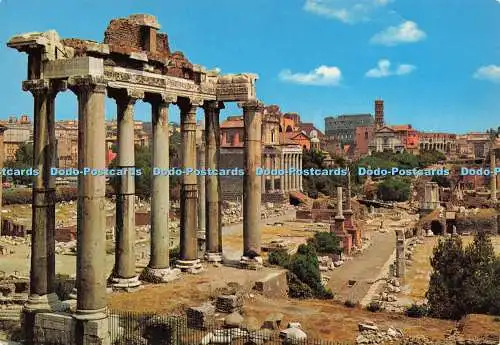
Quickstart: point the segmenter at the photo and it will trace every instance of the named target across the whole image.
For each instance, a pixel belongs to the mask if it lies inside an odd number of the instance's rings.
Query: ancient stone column
[[[1,171],[4,165],[4,158],[5,160],[4,153],[4,133],[6,129],[7,131],[7,127],[0,125],[0,169]],[[2,192],[3,188],[1,186],[0,189],[0,234],[2,234],[2,206]]]
[[[275,177],[271,172],[270,181],[270,191],[273,192],[275,191]],[[276,168],[276,156],[274,155],[272,155],[271,160],[271,170],[275,170]]]
[[[297,153],[294,154],[295,171],[294,180],[295,186],[295,190],[298,191],[299,191],[299,178],[300,178],[298,170],[299,170],[299,154]]]
[[[397,230],[396,231],[396,277],[400,278],[403,282],[404,281],[405,275],[406,261],[405,254],[405,235],[403,230],[399,229]]]
[[[267,154],[266,157],[266,164],[265,168],[269,170],[269,174],[267,174],[266,173],[264,182],[266,183],[267,180],[269,180],[269,185],[271,185],[272,176],[271,176],[270,172],[272,168],[272,161],[271,154]],[[271,190],[270,186],[269,189],[270,190]]]
[[[299,158],[299,169],[302,170],[303,168],[303,155],[304,154],[300,153]],[[303,176],[302,174],[299,178],[299,190],[302,191],[303,191]]]
[[[252,100],[239,105],[243,108],[245,135],[244,162],[245,167],[243,205],[243,238],[244,242],[243,255],[240,261],[243,267],[255,269],[262,266],[261,249],[261,231],[260,227],[261,217],[261,178],[256,175],[256,169],[260,167],[261,159],[261,129],[263,105],[258,100]]]
[[[205,177],[206,195],[206,250],[205,257],[208,262],[218,262],[222,261],[222,238],[221,207],[222,204],[220,179],[218,175],[209,175]],[[206,161],[207,169],[218,170],[220,166],[220,130],[219,119],[220,111],[224,106],[222,102],[206,102],[204,106],[206,123],[205,137],[206,147]]]
[[[113,289],[125,291],[134,291],[139,287],[140,283],[136,272],[135,259],[136,261],[135,246],[136,233],[135,226],[135,176],[130,173],[135,168],[134,139],[134,107],[137,100],[144,98],[144,93],[136,90],[128,89],[109,89],[108,93],[110,97],[114,98],[117,104],[118,134],[118,168],[123,169],[125,173],[121,177],[119,183],[119,188],[116,198],[115,252],[115,262],[112,274],[111,281]]]
[[[495,202],[497,201],[497,191],[496,176],[494,170],[496,166],[496,154],[495,149],[491,148],[490,151],[490,171],[491,169],[490,180],[491,200]]]
[[[340,187],[337,187],[337,206],[335,219],[336,231],[339,233],[344,233],[344,224],[343,207],[342,203],[343,203],[342,187],[338,186]]]
[[[198,224],[197,243],[199,246],[199,250],[198,257],[202,259],[204,255],[206,236],[206,194],[205,185],[206,177],[201,174],[197,176],[197,186],[199,195],[198,204]],[[200,135],[198,144],[197,145],[197,165],[198,169],[202,170],[206,170],[205,135],[205,130],[202,126]]]
[[[181,191],[181,206],[180,213],[181,217],[180,232],[180,258],[177,262],[177,267],[184,271],[191,273],[198,273],[202,268],[198,257],[197,228],[197,205],[198,201],[197,178],[195,174],[196,166],[196,109],[201,104],[201,100],[181,98],[178,103],[181,111],[181,123],[182,167],[185,171],[182,182]]]
[[[180,270],[170,268],[169,252],[170,240],[169,217],[170,200],[169,199],[169,176],[166,174],[153,174],[152,178],[151,201],[150,260],[147,266],[142,273],[140,279],[150,282],[157,283],[163,283],[172,281],[180,276]],[[164,170],[169,169],[169,119],[168,114],[169,104],[175,102],[177,97],[169,95],[147,94],[145,100],[151,104],[152,108],[153,153],[152,162],[153,167],[159,170]]]
[[[28,313],[46,311],[59,311],[63,308],[55,292],[55,184],[54,177],[50,173],[50,168],[55,167],[56,156],[55,147],[55,116],[54,105],[57,92],[66,88],[66,84],[58,83],[43,79],[24,81],[22,90],[31,92],[34,98],[34,131],[33,168],[40,172],[34,177],[32,193],[33,197],[32,204],[32,228],[31,249],[30,294],[24,310]]]
[[[261,193],[264,194],[266,193],[266,187],[265,189],[266,181],[266,176],[264,173],[261,177],[260,175],[261,181]],[[260,166],[266,168],[267,166],[267,156],[266,154],[262,154],[261,158],[261,162]]]
[[[106,318],[107,295],[106,288],[107,274],[105,265],[106,247],[106,233],[105,174],[91,174],[78,175],[78,192],[77,245],[77,261],[76,284],[78,293],[77,298],[77,309],[74,317],[79,320],[97,320]],[[88,169],[104,170],[105,166],[105,108],[106,86],[104,78],[92,76],[74,77],[69,80],[72,91],[77,95],[79,107],[78,122],[79,128],[78,139],[79,143],[78,166],[79,170]]]
[[[286,194],[289,190],[289,177],[288,172],[289,166],[288,155],[283,153],[282,160],[284,168],[283,185],[283,190]]]

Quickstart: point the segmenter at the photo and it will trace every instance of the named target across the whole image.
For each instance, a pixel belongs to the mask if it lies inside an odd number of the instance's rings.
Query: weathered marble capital
[[[152,105],[157,105],[161,103],[166,104],[172,104],[177,103],[177,96],[173,94],[165,93],[152,93],[146,92],[144,96],[144,102],[150,103]]]
[[[62,92],[67,90],[68,86],[67,82],[63,80],[38,79],[37,79],[33,80],[29,80],[23,81],[22,86],[23,91],[27,91],[32,92],[33,96],[49,94],[55,96],[58,92]]]
[[[264,104],[258,100],[249,100],[247,101],[238,103],[238,107],[241,108],[247,109],[249,111],[263,111],[264,109]]]
[[[108,88],[107,93],[109,97],[114,99],[119,104],[135,104],[137,100],[145,98],[145,94],[142,90],[126,88],[120,89],[112,88]]]
[[[68,78],[68,85],[69,89],[73,91],[74,93],[78,95],[86,93],[106,93],[106,79],[102,76],[95,76],[89,75],[87,76],[76,76]]]
[[[207,112],[211,112],[220,111],[221,109],[225,109],[225,107],[224,102],[218,101],[205,101],[203,105],[203,109]]]

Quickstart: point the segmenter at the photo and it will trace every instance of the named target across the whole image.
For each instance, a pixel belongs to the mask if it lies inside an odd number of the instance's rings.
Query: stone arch
[[[289,132],[293,132],[293,129],[289,124],[286,128],[286,129],[287,134]]]

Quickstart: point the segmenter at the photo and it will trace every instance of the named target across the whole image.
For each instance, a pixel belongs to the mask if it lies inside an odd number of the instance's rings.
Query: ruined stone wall
[[[487,232],[493,234],[497,234],[498,230],[497,217],[495,216],[485,218],[481,218],[461,217],[457,218],[456,223],[457,231],[458,233],[469,232],[473,233],[478,232]]]
[[[116,19],[111,21],[105,33],[104,43],[108,44],[113,51],[125,54],[129,52],[139,52],[144,50],[143,45],[143,32],[141,27],[135,23],[127,19]]]
[[[77,239],[77,228],[76,224],[71,226],[58,228],[56,230],[55,236],[55,240],[58,242],[69,242],[73,241]]]
[[[22,237],[26,237],[28,233],[28,229],[23,225],[14,223],[12,220],[4,219],[2,221],[1,235],[4,236]]]
[[[255,283],[254,289],[259,292],[264,296],[268,298],[288,298],[288,284],[287,280],[286,271],[280,271],[282,272],[272,273],[260,280]]]
[[[228,200],[233,201],[238,199],[241,200],[243,195],[243,176],[220,176],[220,181],[222,192],[223,200]],[[220,169],[232,169],[236,168],[243,169],[244,167],[244,156],[243,149],[222,149],[221,152],[220,165]]]

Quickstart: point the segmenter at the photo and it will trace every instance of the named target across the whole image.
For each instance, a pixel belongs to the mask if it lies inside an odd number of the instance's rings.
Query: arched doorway
[[[443,235],[443,227],[441,223],[437,220],[433,220],[431,223],[431,231],[432,231],[434,235]]]

